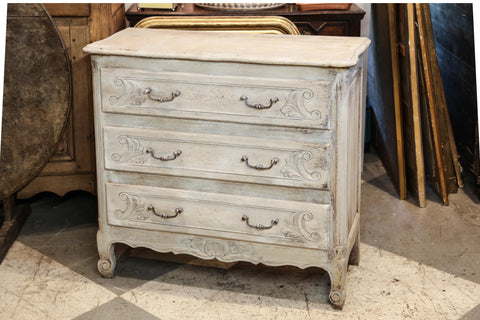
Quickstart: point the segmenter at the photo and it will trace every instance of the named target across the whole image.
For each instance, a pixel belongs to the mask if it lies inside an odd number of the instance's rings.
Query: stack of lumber
[[[382,129],[390,132],[389,136],[384,131],[379,154],[397,189],[400,199],[406,199],[408,193],[414,197],[420,207],[426,207],[426,182],[431,187],[444,205],[448,205],[448,195],[457,191],[463,184],[459,162],[436,54],[429,4],[385,4],[373,11],[373,15],[383,20],[383,26],[387,45],[376,44],[377,60],[383,53],[388,52],[388,74],[391,78],[390,84],[392,89],[391,99],[393,108],[380,110],[374,110],[379,123],[390,119],[390,126]],[[377,21],[377,29],[380,30],[381,21]]]

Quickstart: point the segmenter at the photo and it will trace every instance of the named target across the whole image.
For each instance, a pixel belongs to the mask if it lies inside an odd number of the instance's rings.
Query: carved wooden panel
[[[207,235],[231,239],[257,241],[304,247],[328,248],[329,237],[328,233],[331,228],[328,222],[332,213],[330,205],[276,200],[271,200],[267,203],[260,198],[213,194],[209,193],[137,186],[112,184],[107,184],[107,205],[110,209],[108,219],[109,225],[124,226],[152,230],[174,231],[183,233]]]
[[[175,175],[223,180],[251,182],[300,187],[306,187],[326,190],[330,189],[330,181],[331,145],[317,145],[304,143],[251,138],[157,130],[135,129],[105,126],[104,133],[105,167],[109,169],[134,172]]]
[[[329,127],[331,100],[329,96],[330,81],[312,81],[292,80],[252,77],[240,77],[209,75],[190,73],[162,73],[137,70],[102,68],[101,76],[103,97],[102,107],[105,112],[168,116],[195,117],[213,120],[232,121],[293,126],[325,128]],[[216,106],[212,111],[211,105]]]

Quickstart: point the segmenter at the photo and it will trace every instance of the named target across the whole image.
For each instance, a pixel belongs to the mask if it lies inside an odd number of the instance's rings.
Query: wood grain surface
[[[32,180],[47,162],[56,149],[67,119],[71,104],[71,83],[70,68],[66,52],[57,29],[42,5],[38,4],[19,4],[8,4],[5,61],[5,76],[4,80],[2,150],[0,161],[0,200],[8,197]]]

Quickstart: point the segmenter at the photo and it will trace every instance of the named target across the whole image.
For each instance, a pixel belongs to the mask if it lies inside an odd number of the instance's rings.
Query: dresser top
[[[127,28],[103,40],[89,44],[84,48],[85,52],[94,54],[190,60],[233,62],[243,62],[265,64],[278,64],[327,67],[348,67],[356,65],[360,56],[368,47],[370,40],[362,37],[303,36],[296,35],[263,34],[202,31],[193,31],[158,29]]]

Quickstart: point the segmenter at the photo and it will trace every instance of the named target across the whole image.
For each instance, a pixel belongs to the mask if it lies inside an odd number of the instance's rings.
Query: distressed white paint
[[[329,165],[331,157],[331,145],[301,143],[296,141],[253,138],[170,131],[104,126],[105,147],[105,163],[106,169],[125,171],[183,176],[255,183],[315,188],[328,190],[330,186],[330,178]],[[260,170],[250,167],[259,165],[272,168],[267,170]],[[160,160],[161,157],[173,160]],[[180,153],[174,158],[174,152]],[[248,162],[241,160],[247,158]]]
[[[328,90],[330,85],[329,81],[312,81],[257,77],[220,75],[208,75],[192,73],[172,72],[153,72],[145,70],[141,70],[118,68],[104,68],[101,73],[103,98],[102,105],[104,112],[201,119],[220,121],[234,121],[244,123],[252,123],[312,128],[328,129],[329,123],[329,107],[331,103]],[[248,107],[247,103],[251,105],[260,104],[271,108],[259,109]],[[169,101],[160,102],[156,100],[163,98]],[[246,97],[247,101],[241,100]],[[144,93],[149,90],[149,94]]]
[[[99,270],[104,276],[111,277],[115,268],[114,243],[121,242],[134,247],[142,246],[162,252],[187,253],[206,259],[225,261],[241,260],[269,265],[318,266],[328,271],[332,282],[330,299],[335,306],[344,306],[347,263],[350,252],[358,253],[362,112],[362,54],[370,42],[363,38],[350,38],[237,34],[227,35],[218,33],[136,29],[127,29],[107,39],[87,46],[85,50],[92,54],[95,111],[99,209],[99,229],[97,240],[100,255]],[[271,107],[258,109],[247,107],[242,96],[247,96],[249,103],[267,105],[272,98]],[[247,156],[250,166],[261,165],[271,169],[261,170],[247,166],[242,156]],[[277,190],[282,194],[299,193],[294,196],[280,197]],[[162,156],[172,160],[154,159]],[[161,216],[154,215],[152,208]]]
[[[311,65],[323,67],[349,67],[354,65],[358,62],[358,58],[367,48],[370,42],[368,39],[360,37],[306,36],[262,34],[251,35],[238,33],[206,32],[197,33],[193,39],[190,31],[178,30],[169,30],[161,33],[155,29],[139,29],[129,28],[112,36],[106,40],[101,41],[88,45],[84,50],[94,54],[144,57],[212,61],[241,62],[270,64]]]

